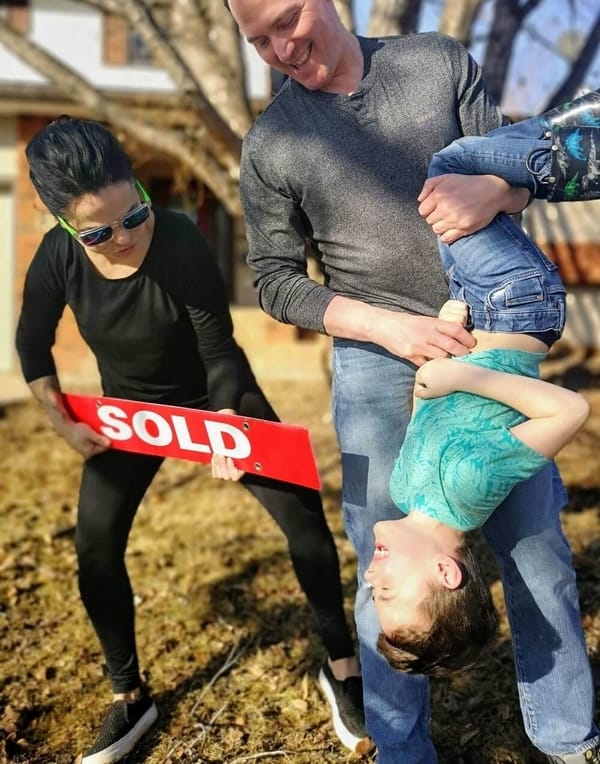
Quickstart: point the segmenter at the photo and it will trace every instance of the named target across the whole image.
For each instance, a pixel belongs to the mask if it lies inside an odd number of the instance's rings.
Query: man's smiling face
[[[341,67],[344,44],[348,34],[341,24],[332,0],[240,0],[230,0],[229,5],[231,12],[239,27],[240,31],[255,48],[263,60],[270,66],[295,80],[308,89],[323,90],[333,89],[332,84]]]

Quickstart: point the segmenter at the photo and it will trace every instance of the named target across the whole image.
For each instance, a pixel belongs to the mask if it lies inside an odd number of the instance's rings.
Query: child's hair
[[[433,588],[430,594],[420,606],[431,625],[428,631],[420,632],[412,628],[401,628],[388,635],[380,633],[377,644],[378,650],[394,669],[408,673],[428,674],[436,677],[446,676],[457,670],[471,666],[475,663],[482,649],[496,633],[498,618],[489,590],[470,548],[465,544],[456,550],[455,555],[462,569],[463,579],[459,588],[451,589],[442,586]]]
[[[67,115],[62,115],[37,133],[29,142],[25,151],[29,167],[29,176],[42,201],[54,216],[65,216],[72,201],[86,193],[94,193],[114,183],[133,179],[131,160],[113,134],[99,122],[71,118]]]

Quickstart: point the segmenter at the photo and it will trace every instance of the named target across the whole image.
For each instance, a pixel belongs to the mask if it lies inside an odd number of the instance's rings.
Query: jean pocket
[[[539,273],[535,273],[524,274],[517,278],[511,279],[504,282],[496,289],[490,292],[488,296],[488,301],[491,307],[498,309],[527,305],[531,304],[538,306],[545,301],[545,291],[541,277]]]

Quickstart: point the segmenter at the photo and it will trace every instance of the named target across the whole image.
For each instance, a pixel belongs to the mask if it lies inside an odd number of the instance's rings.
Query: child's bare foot
[[[447,300],[440,310],[438,316],[439,319],[451,322],[459,322],[463,327],[466,326],[468,318],[468,307],[466,303],[458,300]]]

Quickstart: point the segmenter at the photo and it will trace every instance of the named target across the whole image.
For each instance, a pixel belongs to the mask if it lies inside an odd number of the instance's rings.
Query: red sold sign
[[[172,457],[207,463],[214,452],[230,456],[240,470],[316,489],[320,489],[320,480],[308,431],[302,427],[240,416],[226,415],[188,408],[105,397],[94,397],[66,394],[62,397],[73,418],[87,424],[110,439],[113,448],[121,450],[164,457]]]

